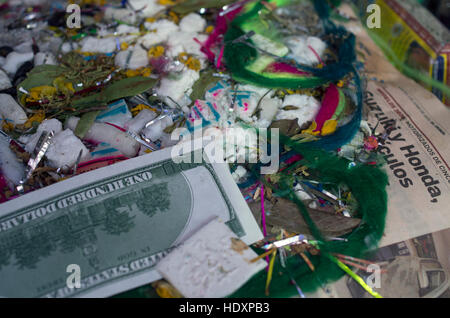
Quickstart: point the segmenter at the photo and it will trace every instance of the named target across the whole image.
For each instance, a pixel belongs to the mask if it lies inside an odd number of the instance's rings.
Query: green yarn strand
[[[333,262],[327,257],[328,253],[338,253],[356,257],[364,257],[366,253],[374,249],[383,235],[387,210],[387,198],[386,187],[389,181],[386,174],[379,166],[359,164],[353,167],[349,167],[350,161],[319,149],[312,149],[303,144],[299,144],[285,136],[281,136],[281,143],[292,148],[296,152],[303,156],[302,163],[311,168],[317,170],[320,174],[322,182],[330,182],[338,184],[345,184],[351,189],[352,194],[359,204],[358,216],[362,219],[361,225],[346,237],[348,241],[325,241],[310,217],[306,208],[300,200],[292,192],[288,195],[297,205],[316,239],[322,241],[320,247],[323,252],[319,255],[308,255],[315,268],[313,273],[306,264],[299,256],[292,256],[286,260],[286,270],[282,267],[278,259],[275,263],[273,280],[270,289],[270,297],[292,297],[297,293],[296,288],[290,282],[289,272],[304,292],[313,292],[327,283],[340,279],[345,273]],[[262,270],[230,297],[267,297],[264,292],[265,288],[266,272]],[[285,189],[286,185],[280,185]]]

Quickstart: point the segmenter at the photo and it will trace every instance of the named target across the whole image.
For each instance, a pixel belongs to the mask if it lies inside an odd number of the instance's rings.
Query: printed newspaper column
[[[409,86],[410,82],[404,82],[401,88],[391,85],[382,85],[370,81],[366,96],[366,105],[369,111],[368,122],[374,128],[378,122],[377,131],[383,133],[387,128],[389,133],[379,149],[386,159],[386,169],[390,179],[387,223],[384,236],[380,245],[386,245],[398,242],[403,240],[450,227],[450,146],[449,142],[450,132],[450,111],[430,93],[422,88],[414,90],[414,86]]]

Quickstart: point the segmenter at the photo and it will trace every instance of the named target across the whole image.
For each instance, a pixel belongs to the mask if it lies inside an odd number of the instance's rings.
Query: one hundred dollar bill
[[[250,244],[262,238],[261,232],[246,203],[231,176],[227,166],[219,163],[175,163],[171,158],[171,149],[169,148],[80,175],[25,195],[0,205],[0,296],[7,297],[107,297],[161,278],[154,267],[168,252],[198,230],[213,218],[220,217],[245,243]]]

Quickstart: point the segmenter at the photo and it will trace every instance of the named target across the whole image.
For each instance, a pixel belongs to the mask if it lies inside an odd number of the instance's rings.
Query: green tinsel
[[[290,188],[290,184],[280,183],[281,190],[290,190],[285,197],[296,203],[315,238],[322,242],[320,246],[321,252],[319,256],[308,255],[315,268],[313,273],[306,264],[299,256],[292,256],[286,260],[286,270],[281,266],[278,257],[275,264],[274,274],[270,289],[270,297],[291,297],[297,293],[295,286],[290,283],[290,274],[304,292],[312,292],[325,283],[336,281],[345,274],[340,268],[327,257],[327,253],[338,253],[355,257],[364,257],[367,252],[376,248],[379,241],[383,235],[387,210],[387,198],[386,187],[388,183],[388,178],[385,172],[378,166],[361,164],[351,167],[349,160],[319,149],[311,149],[307,145],[297,143],[285,136],[281,136],[281,143],[291,148],[297,153],[303,156],[302,163],[312,169],[317,170],[321,177],[320,181],[338,184],[346,184],[351,190],[352,194],[359,204],[358,215],[362,220],[361,225],[346,237],[348,241],[325,241],[320,232],[311,219],[306,208]],[[256,275],[241,288],[229,297],[265,297],[265,285],[267,273],[263,270]]]

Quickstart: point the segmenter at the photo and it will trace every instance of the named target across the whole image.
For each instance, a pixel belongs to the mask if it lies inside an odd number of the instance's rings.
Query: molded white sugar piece
[[[128,0],[129,3],[133,9],[137,11],[145,17],[149,17],[152,16],[160,11],[165,9],[166,7],[163,6],[158,4],[158,0]]]
[[[182,18],[179,24],[181,31],[186,32],[203,32],[206,26],[206,20],[204,19],[199,15],[195,13],[191,13],[186,16]]]
[[[120,43],[133,41],[135,39],[139,37],[139,28],[122,24],[121,25],[120,24],[114,32],[118,34],[117,39],[118,39]],[[108,32],[107,29],[106,32]]]
[[[364,134],[365,134],[369,136],[373,135],[372,134],[372,131],[367,121],[363,120],[361,120],[360,126],[360,130],[364,132]]]
[[[72,42],[65,42],[61,47],[62,54],[63,53],[67,53],[74,50],[78,49],[79,47],[78,43]]]
[[[256,123],[258,127],[265,128],[269,127],[276,115],[278,111],[282,104],[281,100],[277,98],[265,98],[261,101],[260,108],[261,109],[258,122]]]
[[[25,167],[18,159],[9,146],[9,141],[4,138],[0,138],[0,172],[11,182],[15,185],[18,185],[24,174]]]
[[[53,131],[55,135],[62,131],[62,124],[59,120],[55,119],[46,119],[39,125],[35,133],[31,135],[24,135],[19,138],[19,142],[20,141],[26,144],[25,149],[28,153],[32,153],[43,131],[49,131],[47,132]]]
[[[161,138],[161,137],[164,133],[164,131],[163,130],[173,124],[173,122],[170,116],[167,116],[157,121],[145,128],[142,132],[145,136],[147,138],[154,142]]]
[[[121,68],[127,68],[127,61],[129,54],[132,54],[131,51],[130,52],[128,48],[127,50],[118,52],[115,57],[115,65]]]
[[[304,189],[301,184],[297,184],[294,188],[295,194],[296,195],[298,199],[303,200],[309,200],[313,198],[308,194],[308,193],[304,191]]]
[[[120,24],[115,31],[116,33],[120,35],[128,33],[137,33],[139,32],[139,28],[131,26],[125,25],[127,24]]]
[[[316,55],[316,53],[322,58],[324,52],[327,46],[320,38],[315,37],[295,36],[287,39],[287,45],[291,51],[290,56],[294,59],[299,63],[311,66],[320,63],[320,61]]]
[[[130,48],[124,51],[118,53],[115,58],[115,64],[121,68],[132,69],[137,69],[141,67],[147,66],[149,61],[148,59],[147,52],[138,45]]]
[[[12,87],[11,81],[10,80],[7,74],[2,70],[0,70],[0,90],[6,89]]]
[[[102,142],[110,144],[114,148],[120,151],[124,155],[130,158],[136,156],[140,148],[140,144],[133,138],[126,133],[110,125],[102,123],[94,123],[85,135],[84,139],[100,143]],[[66,123],[66,127],[72,130],[76,128],[79,118],[75,117],[70,117]]]
[[[25,123],[27,119],[27,115],[20,105],[17,103],[13,97],[7,94],[0,94],[0,117],[8,122],[12,122],[14,125],[21,124]]]
[[[108,108],[104,110],[96,117],[95,121],[98,122],[108,123],[116,125],[120,127],[124,127],[124,124],[132,118],[132,115],[125,100],[121,99],[108,105]]]
[[[138,40],[138,43],[142,43],[145,47],[149,47],[156,44],[167,41],[169,35],[179,32],[179,27],[174,22],[164,19],[152,23],[146,22],[144,24],[145,28],[155,32],[150,32],[143,36]]]
[[[122,21],[126,23],[133,24],[136,22],[136,15],[132,10],[125,8],[121,8],[107,7],[105,11],[104,16],[105,20],[110,20],[108,21],[117,20]]]
[[[277,120],[288,119],[297,119],[300,127],[306,123],[314,120],[321,106],[321,105],[314,97],[306,95],[295,94],[286,96],[283,102],[282,107],[289,106],[294,106],[298,108],[294,110],[281,110],[277,113],[276,118]]]
[[[255,111],[257,106],[260,99],[268,90],[267,88],[262,88],[250,85],[239,85],[237,89],[235,102],[234,109],[237,117],[247,122],[253,121],[252,115]],[[234,91],[233,94],[233,99],[234,97]]]
[[[14,47],[13,48],[14,51],[20,53],[26,53],[33,52],[32,43],[33,42],[24,42],[17,45]]]
[[[148,109],[144,109],[139,112],[139,114],[125,123],[124,128],[127,130],[135,133],[139,133],[144,127],[147,123],[156,118],[157,114],[155,112]]]
[[[34,55],[33,52],[24,53],[20,53],[16,52],[13,51],[7,55],[3,68],[7,73],[11,74],[15,74],[19,67],[24,63],[33,59]]]
[[[12,6],[20,5],[23,6],[37,6],[45,4],[48,1],[44,0],[11,0],[10,2],[9,0],[9,5]]]
[[[57,65],[57,63],[55,57],[52,53],[48,52],[38,52],[34,57],[34,65],[36,66],[44,64]]]
[[[214,85],[205,92],[205,98],[207,101],[214,102],[219,102],[223,99],[226,100],[226,104],[228,105],[229,104],[229,100],[231,100],[230,95],[231,86],[228,82],[221,80]]]
[[[111,53],[115,51],[116,49],[116,39],[113,37],[105,38],[101,38],[99,39],[95,37],[87,37],[82,40],[82,44],[81,51],[84,52],[92,52],[107,53]]]
[[[50,145],[45,155],[49,163],[49,165],[55,168],[72,167],[76,162],[80,151],[82,151],[80,162],[87,160],[90,156],[89,151],[84,145],[79,138],[75,136],[71,129],[67,129],[58,133],[53,137]]]
[[[175,101],[182,107],[186,106],[189,102],[185,95],[189,96],[192,89],[193,84],[199,79],[199,73],[193,70],[187,69],[177,76],[172,76],[166,77],[161,80],[160,85],[156,90],[157,94],[163,97],[169,96]],[[168,98],[166,98],[165,101],[168,105],[174,108],[176,107],[176,104]]]
[[[183,52],[195,55],[195,57],[201,60],[204,60],[204,55],[201,51],[201,45],[194,40],[194,37],[201,42],[206,41],[207,37],[206,35],[193,32],[177,32],[175,33],[171,33],[168,37],[167,43],[168,45],[168,54],[173,57],[174,57]]]
[[[235,182],[239,182],[240,179],[244,177],[247,173],[247,171],[243,166],[239,165],[238,165],[236,169],[232,174],[232,176]]]
[[[220,220],[214,219],[193,235],[158,263],[157,268],[161,275],[183,294],[186,298],[218,298],[227,296],[234,292],[255,274],[268,265],[263,259],[250,264],[250,260],[258,256],[246,245]]]

